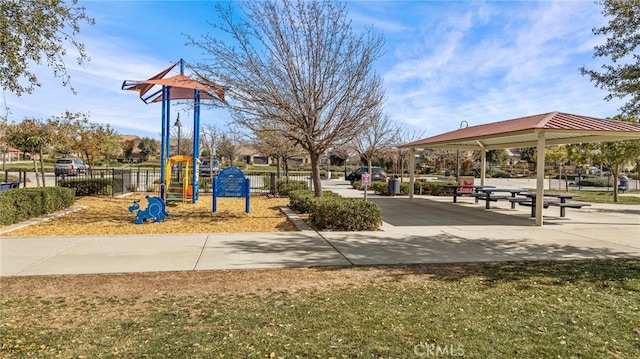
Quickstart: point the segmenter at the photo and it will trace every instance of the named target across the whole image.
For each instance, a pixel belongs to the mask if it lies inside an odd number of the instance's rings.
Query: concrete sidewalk
[[[308,230],[295,232],[230,234],[199,234],[131,236],[43,237],[0,237],[0,275],[5,276],[199,270],[395,264],[494,261],[553,260],[559,259],[640,257],[640,206],[594,205],[578,210],[568,209],[566,218],[560,218],[557,206],[545,209],[545,226],[536,228],[527,207],[511,209],[508,202],[498,202],[488,211],[482,203],[477,204],[470,198],[462,198],[454,205],[449,197],[419,197],[413,200],[400,197],[383,197],[370,194],[368,199],[379,204],[382,210],[384,223],[381,231],[363,232],[317,232]],[[362,192],[351,189],[346,181],[323,181],[323,187],[348,197],[362,197]]]

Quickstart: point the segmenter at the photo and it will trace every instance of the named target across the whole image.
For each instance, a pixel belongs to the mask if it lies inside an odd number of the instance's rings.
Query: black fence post
[[[273,172],[271,172],[270,175],[270,191],[271,195],[275,196],[276,194],[276,174]]]

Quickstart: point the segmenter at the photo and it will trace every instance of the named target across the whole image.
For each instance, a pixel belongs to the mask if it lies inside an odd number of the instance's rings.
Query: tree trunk
[[[43,158],[43,150],[41,147],[39,152],[40,160],[40,165],[42,182],[42,186],[45,187],[46,187],[45,178],[45,174]]]
[[[614,204],[619,202],[618,193],[618,182],[619,166],[620,165],[616,164],[612,167],[613,177],[613,182],[614,196],[613,200]]]
[[[319,164],[319,154],[310,153],[311,157],[312,177],[312,182],[313,184],[315,197],[322,197],[322,191],[320,175]]]
[[[33,164],[34,168],[34,172],[36,179],[36,186],[39,187],[40,187],[40,180],[38,174],[37,159],[36,161],[35,157],[32,157]]]

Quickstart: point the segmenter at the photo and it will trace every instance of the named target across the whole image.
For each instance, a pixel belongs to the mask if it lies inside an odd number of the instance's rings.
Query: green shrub
[[[310,213],[313,209],[315,199],[316,201],[315,193],[310,190],[296,190],[289,192],[290,203],[290,207],[295,210],[301,213]],[[338,194],[331,191],[323,191],[322,198],[343,198]]]
[[[309,219],[312,225],[319,230],[355,231],[376,230],[382,225],[382,217],[380,207],[375,203],[358,199],[330,196],[314,199],[313,209],[310,213]]]
[[[410,185],[408,182],[400,182],[400,195],[407,196],[409,195],[409,191]]]
[[[24,188],[8,190],[0,192],[0,224],[2,225],[18,223],[27,219],[35,217],[62,209],[67,208],[73,204],[75,199],[74,189],[58,187],[47,187],[45,188]]]
[[[609,180],[607,177],[591,177],[587,178],[583,178],[576,184],[580,186],[598,187],[602,187],[613,186],[613,178],[612,176]]]
[[[454,184],[454,182],[442,181],[419,181],[421,182],[416,181],[414,184],[414,193],[420,194],[420,189],[423,195],[432,195],[437,196],[446,195],[449,191],[441,186]]]
[[[113,194],[114,189],[117,193],[123,192],[122,183],[123,182],[119,181],[120,185],[116,188],[112,187],[113,182],[111,178],[80,178],[76,179],[66,179],[58,181],[58,186],[74,189],[76,196],[89,196],[96,195]]]
[[[14,183],[19,182],[19,177],[14,175],[8,175],[6,178],[6,182],[5,181],[5,176],[4,174],[0,174],[0,183]]]
[[[515,176],[511,173],[503,170],[497,169],[493,169],[490,174],[490,177],[495,178],[511,178]]]
[[[374,191],[377,194],[383,195],[387,195],[388,193],[388,184],[385,182],[372,182],[371,186],[369,186],[369,189]]]
[[[290,207],[295,210],[301,213],[309,213],[313,205],[313,200],[315,195],[313,191],[307,190],[295,190],[289,192],[290,203]]]
[[[276,192],[283,196],[287,196],[291,191],[302,190],[308,190],[310,185],[305,181],[297,180],[278,179],[276,182]]]
[[[376,194],[385,195],[389,195],[388,187],[388,183],[386,182],[373,182],[371,186],[369,188],[375,191]],[[403,196],[409,195],[409,183],[407,182],[400,182],[400,191],[398,195],[405,195]]]

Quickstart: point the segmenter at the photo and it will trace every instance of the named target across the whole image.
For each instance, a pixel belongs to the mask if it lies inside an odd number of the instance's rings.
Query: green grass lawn
[[[614,196],[613,195],[613,191],[606,191],[584,190],[571,190],[568,192],[580,195],[580,197],[575,198],[575,200],[593,203],[613,203]],[[618,195],[618,204],[636,205],[640,205],[640,197],[636,196],[630,196]],[[564,191],[552,190],[547,190],[546,193],[565,193]],[[640,191],[628,191],[627,194],[640,194]]]
[[[361,277],[372,268],[320,268],[315,271],[344,271],[345,283],[296,290],[283,287],[225,294],[189,292],[183,295],[157,295],[145,298],[114,296],[83,287],[65,296],[48,297],[2,293],[1,356],[5,358],[49,357],[204,358],[413,358],[464,356],[470,358],[640,358],[640,259],[607,260],[453,265],[428,265],[393,267],[393,274]],[[234,281],[234,271],[229,271],[229,281]],[[357,272],[359,281],[348,281]]]

